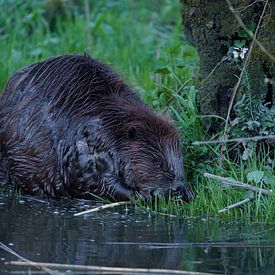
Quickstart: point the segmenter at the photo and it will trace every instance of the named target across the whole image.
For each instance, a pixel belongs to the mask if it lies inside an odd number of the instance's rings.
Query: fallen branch
[[[102,205],[101,206],[90,209],[77,213],[74,214],[74,216],[78,216],[86,214],[95,212],[109,208],[113,208],[114,207],[123,205],[132,204],[132,202],[130,201],[126,201],[122,202],[118,202]]]
[[[193,145],[197,145],[214,144],[218,144],[238,142],[256,141],[271,139],[275,139],[275,135],[269,135],[267,136],[257,136],[244,138],[226,139],[215,140],[205,141],[196,141],[191,144]]]
[[[227,178],[226,178],[208,173],[204,173],[204,177],[211,179],[217,180],[223,183],[224,184],[230,185],[236,187],[242,188],[243,189],[250,190],[255,192],[260,193],[267,195],[273,195],[273,191],[271,190],[267,190],[250,185],[245,183]]]
[[[252,197],[250,198],[248,198],[244,200],[238,202],[228,206],[224,208],[219,210],[218,213],[221,213],[229,210],[244,204],[248,202],[252,201],[256,198]]]
[[[157,274],[179,274],[208,275],[213,274],[209,273],[194,272],[188,271],[175,270],[167,269],[158,269],[136,268],[128,268],[97,266],[80,265],[64,264],[52,263],[32,262],[30,263],[14,261],[11,261],[6,263],[7,264],[19,266],[26,266],[43,267],[47,267],[63,269],[80,270],[90,271],[105,272],[110,272],[113,274],[134,274],[141,273],[146,274],[150,273]]]

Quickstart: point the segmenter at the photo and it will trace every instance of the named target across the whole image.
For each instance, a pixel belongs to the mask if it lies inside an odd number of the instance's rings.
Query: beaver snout
[[[183,201],[188,202],[194,197],[194,193],[193,192],[190,188],[188,184],[187,184],[182,181],[176,181],[169,187],[171,188],[166,189],[158,187],[154,188],[148,188],[145,190],[139,190],[138,192],[142,198],[146,201],[153,200],[157,197],[165,197],[168,199],[172,197],[178,197],[183,200]]]
[[[192,190],[191,189],[188,184],[182,181],[175,181],[171,186],[172,196],[177,196],[181,197],[183,201],[187,202],[191,201],[191,200],[194,196],[194,194]]]

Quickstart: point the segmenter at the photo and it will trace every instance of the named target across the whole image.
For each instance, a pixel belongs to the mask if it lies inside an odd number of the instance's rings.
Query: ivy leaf
[[[264,176],[264,172],[260,170],[256,170],[258,171],[249,172],[247,175],[247,181],[250,182],[255,182],[256,184],[260,183],[262,179]]]

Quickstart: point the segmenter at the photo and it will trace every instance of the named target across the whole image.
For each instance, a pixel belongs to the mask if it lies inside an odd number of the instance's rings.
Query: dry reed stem
[[[78,216],[91,213],[95,212],[109,208],[111,208],[123,205],[132,204],[132,202],[130,201],[125,201],[123,202],[118,202],[102,205],[101,206],[90,209],[80,212],[74,214],[74,216]]]

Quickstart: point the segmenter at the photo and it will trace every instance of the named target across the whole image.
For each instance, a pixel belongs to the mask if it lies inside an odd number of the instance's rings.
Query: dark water
[[[32,261],[122,267],[175,269],[191,271],[227,274],[275,274],[275,225],[254,224],[250,225],[221,223],[210,221],[180,219],[149,214],[142,210],[131,207],[123,207],[106,210],[85,216],[74,217],[73,213],[78,212],[95,204],[95,202],[86,202],[73,200],[37,202],[24,197],[19,200],[2,195],[0,199],[0,241],[24,257]],[[27,269],[4,265],[5,261],[16,260],[16,257],[0,249],[0,274],[10,274],[15,271]]]

